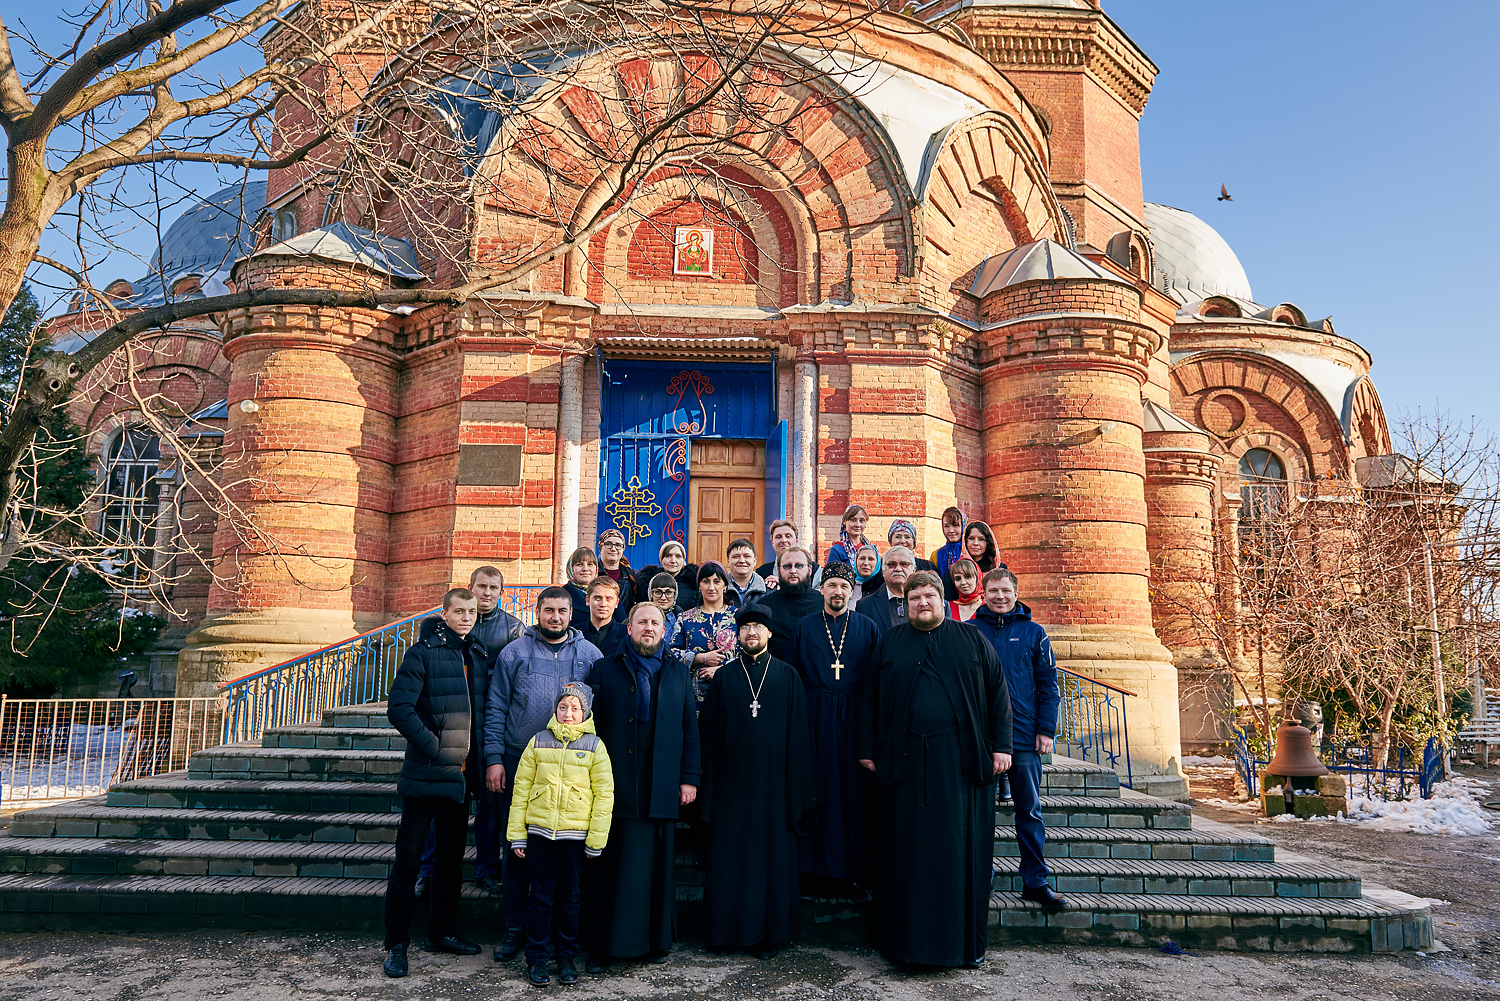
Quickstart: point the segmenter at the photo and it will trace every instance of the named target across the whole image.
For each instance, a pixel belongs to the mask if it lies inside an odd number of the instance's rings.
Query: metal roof
[[[190,300],[225,291],[217,276],[227,272],[235,260],[253,247],[255,236],[251,228],[254,220],[264,207],[267,183],[263,180],[230,185],[197,202],[174,221],[162,236],[147,273],[131,283],[132,295],[119,304],[129,308],[146,308],[172,301]],[[188,275],[201,278],[202,289],[177,295],[168,295],[174,284]]]
[[[1050,240],[1040,240],[1016,248],[1004,254],[991,257],[983,261],[968,291],[979,299],[999,289],[1035,280],[1080,279],[1105,280],[1130,286],[1129,282],[1058,243]]]
[[[420,280],[427,277],[418,270],[414,250],[411,244],[403,239],[381,235],[362,227],[337,222],[305,233],[240,258],[268,256],[305,256],[358,264],[384,274],[411,280]]]
[[[1205,434],[1203,430],[1182,419],[1168,408],[1160,406],[1150,400],[1142,398],[1143,416],[1142,432],[1163,432]]]
[[[1253,295],[1248,277],[1231,247],[1214,228],[1188,211],[1169,206],[1150,202],[1144,204],[1144,219],[1149,227],[1157,267],[1170,282],[1168,291],[1180,304],[1218,294],[1253,301]]]

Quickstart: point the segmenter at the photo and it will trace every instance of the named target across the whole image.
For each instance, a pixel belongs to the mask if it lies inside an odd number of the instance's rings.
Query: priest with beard
[[[857,577],[855,569],[845,563],[830,563],[824,570],[821,587],[824,607],[798,621],[787,646],[787,658],[800,675],[807,694],[809,716],[813,728],[819,803],[817,828],[801,842],[800,867],[807,893],[842,896],[864,903],[870,896],[860,884],[866,868],[866,813],[871,778],[856,762],[855,734],[859,694],[869,659],[880,639],[880,630],[873,621],[853,608]]]
[[[583,886],[582,933],[589,952],[587,972],[603,973],[610,958],[636,958],[663,964],[676,936],[676,907],[674,830],[682,808],[694,802],[700,782],[700,759],[696,704],[686,666],[676,658],[664,656],[664,613],[655,604],[639,601],[627,615],[627,640],[615,655],[598,660],[587,680],[595,695],[593,710],[598,735],[609,751],[616,791],[609,841],[598,859],[586,869]]]
[[[768,960],[797,936],[799,921],[798,839],[814,819],[816,804],[813,745],[802,682],[794,669],[768,652],[771,616],[763,606],[754,602],[737,612],[739,656],[715,672],[702,707],[703,759],[702,819],[708,829],[705,885],[706,937],[709,947],[721,954],[742,947]]]
[[[811,587],[811,578],[815,568],[813,559],[806,549],[794,546],[784,550],[777,556],[778,586],[761,597],[756,601],[769,612],[771,635],[769,647],[770,655],[780,660],[786,660],[789,639],[796,625],[802,618],[817,611],[823,604],[823,596]]]
[[[857,754],[861,765],[875,774],[876,790],[872,825],[873,925],[877,947],[893,962],[945,967],[980,965],[985,951],[994,831],[995,777],[1011,766],[1012,714],[998,656],[975,627],[945,618],[942,581],[932,572],[916,571],[904,581],[906,621],[886,631],[873,654],[863,684]]]

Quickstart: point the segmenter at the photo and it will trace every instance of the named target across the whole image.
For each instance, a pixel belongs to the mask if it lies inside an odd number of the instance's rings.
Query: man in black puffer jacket
[[[404,977],[408,972],[407,951],[419,864],[429,827],[436,829],[436,854],[430,890],[426,951],[474,955],[479,946],[453,934],[461,887],[461,861],[467,834],[469,782],[483,783],[477,766],[469,777],[465,774],[473,743],[474,698],[470,687],[488,658],[482,646],[468,638],[478,616],[476,595],[466,588],[455,588],[445,593],[441,618],[424,620],[418,641],[409,648],[392,682],[388,698],[388,719],[408,742],[397,786],[404,802],[396,840],[396,857],[389,876],[385,906],[387,956],[382,968],[388,977]]]

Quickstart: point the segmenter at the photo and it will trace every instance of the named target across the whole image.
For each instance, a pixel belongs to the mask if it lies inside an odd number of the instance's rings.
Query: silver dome
[[[1181,303],[1221,295],[1254,301],[1248,278],[1235,253],[1219,233],[1192,213],[1170,206],[1147,202],[1144,207],[1144,218],[1149,227],[1157,268],[1171,283],[1167,291]]]

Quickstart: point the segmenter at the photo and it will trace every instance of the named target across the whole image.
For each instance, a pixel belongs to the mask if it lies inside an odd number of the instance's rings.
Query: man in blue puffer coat
[[[415,907],[415,887],[422,850],[430,828],[436,829],[436,854],[429,900],[426,951],[474,955],[478,946],[453,934],[460,896],[462,855],[467,833],[469,783],[479,781],[476,755],[471,761],[475,697],[470,685],[487,655],[482,646],[468,639],[478,614],[476,596],[466,588],[454,588],[445,593],[441,616],[424,620],[418,640],[408,649],[389,689],[388,720],[406,740],[405,758],[396,784],[403,806],[385,900],[386,948],[385,975],[406,977],[410,921]]]
[[[995,649],[1005,675],[1013,716],[1013,762],[1010,776],[1023,881],[1023,898],[1056,910],[1066,906],[1066,901],[1048,886],[1049,871],[1044,861],[1045,826],[1039,806],[1041,755],[1052,752],[1061,700],[1055,661],[1046,631],[1032,620],[1030,608],[1017,600],[1018,579],[1008,568],[999,567],[984,574],[985,603],[970,621]]]
[[[485,784],[502,808],[497,816],[508,817],[515,773],[521,755],[531,738],[547,726],[563,688],[571,682],[584,682],[602,653],[569,624],[572,613],[572,597],[562,587],[548,587],[538,594],[535,625],[505,647],[490,673],[484,729]],[[493,952],[496,961],[510,961],[525,945],[525,920],[530,878],[525,861],[507,850],[502,865],[502,912],[507,931]]]

